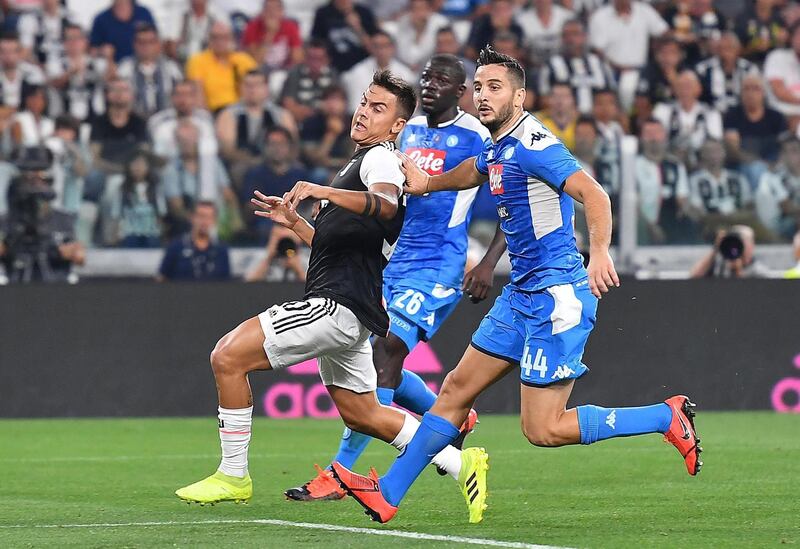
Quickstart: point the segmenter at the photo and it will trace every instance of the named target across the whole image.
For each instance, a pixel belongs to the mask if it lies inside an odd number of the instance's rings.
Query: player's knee
[[[522,427],[523,433],[528,441],[533,445],[539,447],[557,447],[565,444],[563,438],[557,430],[548,425],[528,425],[523,420]]]
[[[225,375],[234,373],[236,366],[236,362],[233,355],[233,351],[229,342],[226,338],[222,338],[217,343],[211,353],[210,358],[212,369],[215,375]]]
[[[348,410],[344,411],[340,410],[340,414],[343,421],[346,426],[353,431],[360,432],[362,433],[369,430],[369,422],[360,414],[354,413]]]

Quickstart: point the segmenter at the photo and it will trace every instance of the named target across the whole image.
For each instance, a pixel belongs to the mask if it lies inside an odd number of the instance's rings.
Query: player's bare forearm
[[[398,207],[397,187],[390,184],[377,184],[370,187],[370,191],[355,191],[331,188],[328,197],[329,202],[360,215],[389,220],[395,217]]]
[[[570,176],[565,182],[564,191],[584,205],[589,236],[590,250],[590,260],[587,269],[590,289],[595,296],[599,298],[612,287],[621,285],[609,252],[612,229],[611,203],[607,194],[597,181],[583,170],[579,170]]]
[[[430,192],[448,190],[463,190],[478,186],[487,178],[475,168],[475,157],[468,158],[451,170],[440,175],[431,176],[425,172],[409,157],[403,153],[395,152],[401,161],[401,169],[406,177],[404,188],[409,194],[422,195]]]
[[[499,222],[498,222],[494,236],[489,247],[481,260],[481,263],[490,264],[492,267],[496,266],[506,249],[507,243]]]
[[[487,251],[479,263],[465,274],[462,286],[462,290],[468,295],[473,303],[478,303],[487,297],[489,291],[493,286],[493,276],[496,265],[506,248],[506,243],[505,236],[501,229],[500,225],[498,222],[494,237]]]
[[[311,247],[311,245],[315,231],[315,230],[307,220],[301,216],[300,217],[292,228],[294,232],[307,246]]]

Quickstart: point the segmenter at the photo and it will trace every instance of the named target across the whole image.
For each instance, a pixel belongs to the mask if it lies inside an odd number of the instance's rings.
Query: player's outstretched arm
[[[283,198],[272,196],[267,196],[258,191],[253,191],[256,198],[252,198],[251,201],[259,209],[254,212],[257,216],[268,218],[277,223],[294,231],[298,236],[306,245],[311,246],[314,234],[314,228],[287,203]]]
[[[609,250],[612,230],[612,220],[610,199],[605,191],[596,180],[583,170],[579,170],[566,179],[564,188],[565,192],[584,205],[589,234],[590,252],[590,259],[588,269],[589,285],[592,292],[596,297],[601,298],[603,293],[608,292],[609,288],[620,284]]]
[[[294,211],[302,200],[308,198],[315,198],[321,200],[326,200],[340,207],[360,215],[376,217],[386,220],[393,219],[397,212],[400,190],[397,185],[390,183],[374,183],[369,186],[369,191],[354,191],[318,185],[304,181],[298,181],[292,190],[285,194],[283,198],[290,210]]]
[[[404,188],[407,193],[415,195],[422,195],[430,192],[448,190],[463,190],[478,186],[486,180],[486,176],[480,173],[475,167],[475,157],[468,158],[451,170],[439,175],[431,176],[418,167],[414,161],[402,152],[395,151],[401,162],[401,168],[406,178]]]
[[[499,223],[497,223],[496,232],[490,245],[484,256],[476,266],[466,273],[463,282],[462,289],[470,298],[473,303],[478,303],[486,298],[493,285],[493,276],[495,267],[505,251],[507,245],[504,234]]]

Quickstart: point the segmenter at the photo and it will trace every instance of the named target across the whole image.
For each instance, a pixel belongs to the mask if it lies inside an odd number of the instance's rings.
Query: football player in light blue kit
[[[353,473],[338,463],[333,464],[334,475],[375,521],[390,521],[408,489],[434,455],[455,438],[471,404],[483,390],[516,367],[520,366],[522,432],[536,446],[559,446],[648,433],[662,433],[680,452],[690,475],[695,475],[701,466],[699,440],[694,429],[692,405],[686,396],[673,396],[662,403],[636,408],[604,408],[592,405],[565,409],[575,381],[588,371],[582,361],[583,349],[596,320],[597,299],[619,282],[609,251],[612,221],[609,197],[598,183],[586,173],[561,142],[534,117],[521,109],[525,98],[524,71],[516,60],[487,48],[481,52],[474,84],[474,97],[481,121],[491,132],[480,154],[441,176],[431,176],[418,169],[410,159],[403,159],[407,193],[416,194],[469,188],[480,184],[487,175],[497,206],[512,265],[511,280],[479,326],[458,366],[448,375],[433,407],[425,414],[417,432],[384,477],[378,478],[373,469],[368,477]],[[590,262],[585,270],[575,243],[573,198],[584,204],[590,240]],[[485,471],[466,481],[467,496],[486,497]]]
[[[467,231],[478,186],[469,189],[408,197],[403,227],[390,261],[383,272],[384,282],[383,291],[390,320],[390,332],[386,338],[376,338],[373,344],[374,362],[378,375],[377,397],[383,405],[394,403],[420,415],[428,411],[436,399],[436,394],[414,373],[403,369],[403,361],[419,342],[429,340],[455,308],[462,297],[462,285],[475,303],[486,297],[494,268],[505,248],[505,242],[499,230],[484,259],[464,277],[468,240]],[[425,66],[420,79],[422,115],[410,119],[398,140],[399,147],[419,168],[432,175],[441,174],[456,167],[463,161],[480,153],[490,133],[475,117],[458,109],[458,101],[464,92],[466,75],[462,62],[452,55],[435,55]],[[299,501],[331,500],[343,498],[344,492],[331,477],[330,471],[318,468],[318,475],[305,485],[285,491],[286,498]],[[351,468],[372,438],[345,428],[338,453],[333,459]],[[475,424],[476,416],[472,411],[453,446],[460,448],[464,437]]]

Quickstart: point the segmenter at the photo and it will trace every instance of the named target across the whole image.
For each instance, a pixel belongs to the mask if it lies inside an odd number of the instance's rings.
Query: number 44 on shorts
[[[540,378],[544,378],[547,371],[547,359],[543,353],[543,349],[539,348],[536,351],[536,355],[531,362],[531,355],[529,346],[525,346],[523,356],[520,365],[525,377],[530,377],[532,371],[538,372]]]

